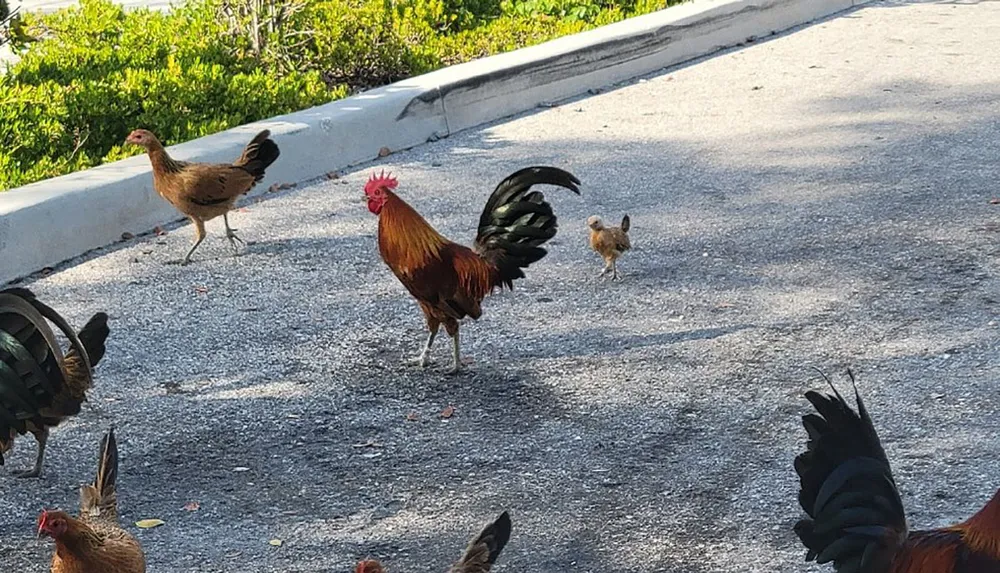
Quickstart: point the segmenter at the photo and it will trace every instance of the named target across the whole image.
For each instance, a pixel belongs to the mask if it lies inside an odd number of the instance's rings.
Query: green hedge
[[[255,120],[303,109],[451,64],[531,45],[665,7],[680,0],[193,0],[169,13],[123,9],[106,0],[81,0],[81,6],[46,15],[24,14],[14,21],[11,37],[23,57],[0,77],[0,191],[126,157],[138,151],[122,145],[125,137],[135,127],[151,128],[167,145],[185,141]]]

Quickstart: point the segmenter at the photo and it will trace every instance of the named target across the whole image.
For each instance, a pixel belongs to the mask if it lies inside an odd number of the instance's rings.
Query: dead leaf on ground
[[[135,235],[133,233],[129,232],[123,232],[121,236],[122,241],[127,241],[133,239],[134,239]]]
[[[143,529],[149,529],[161,526],[166,523],[162,520],[153,518],[154,519],[145,519],[137,521],[135,524],[138,528]]]
[[[392,152],[390,148],[386,147],[381,147],[378,153],[378,157],[385,157],[391,154]]]
[[[196,293],[201,294],[206,294],[210,291],[207,287],[201,286],[195,286],[194,289]]]
[[[419,416],[417,412],[411,411],[406,416],[406,420],[409,421],[414,422],[419,420]]]
[[[184,505],[183,508],[185,511],[192,512],[196,511],[200,509],[200,504],[195,501],[191,501]]]
[[[51,274],[55,270],[50,267],[43,267],[40,272],[42,276],[47,276]]]
[[[991,204],[1000,204],[1000,198],[996,197],[994,197],[988,202]]]
[[[154,227],[154,232],[156,236],[163,236],[168,234],[168,231],[163,228],[159,226]]]
[[[446,419],[452,417],[456,409],[452,405],[448,405],[447,407],[442,410],[440,414],[441,418]]]
[[[384,445],[377,442],[373,439],[369,439],[367,442],[361,443],[352,444],[352,447],[356,448],[377,447],[381,447]]]

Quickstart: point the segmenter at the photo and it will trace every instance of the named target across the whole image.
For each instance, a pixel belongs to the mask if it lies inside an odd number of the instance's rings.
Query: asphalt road
[[[379,259],[375,242],[376,221],[359,199],[369,165],[332,180],[269,195],[234,215],[233,224],[251,244],[234,259],[216,221],[193,266],[164,266],[186,251],[193,231],[188,225],[100,252],[29,285],[78,326],[97,309],[110,312],[113,338],[84,412],[53,433],[44,478],[25,482],[0,474],[0,558],[6,571],[43,571],[52,545],[34,538],[34,519],[41,507],[74,507],[77,485],[91,478],[100,434],[112,423],[118,428],[122,460],[118,492],[124,521],[159,517],[166,525],[137,533],[146,548],[152,573],[348,571],[359,557],[378,556],[395,572],[444,570],[474,531],[505,508],[511,511],[515,533],[496,570],[538,572],[792,572],[829,570],[807,565],[791,527],[799,515],[792,459],[803,445],[804,390],[823,387],[811,365],[844,379],[843,368],[852,366],[892,461],[913,526],[936,527],[967,518],[1000,487],[998,315],[1000,302],[996,156],[1000,153],[1000,3],[880,3],[771,41],[758,43],[643,81],[388,157],[377,164],[399,174],[400,193],[448,237],[469,243],[485,197],[504,175],[530,164],[565,166],[585,182],[582,199],[560,189],[545,190],[560,217],[560,235],[515,290],[486,301],[484,318],[462,330],[472,372],[453,378],[400,365],[423,338],[423,322],[415,304]],[[624,282],[599,281],[600,260],[586,248],[585,219],[593,214],[616,219],[631,214],[635,250],[621,261]],[[35,444],[20,439],[6,469],[30,463]],[[448,365],[445,339],[434,349],[438,368]]]

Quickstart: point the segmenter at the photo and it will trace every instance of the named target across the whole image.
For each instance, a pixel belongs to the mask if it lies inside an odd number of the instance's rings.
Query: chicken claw
[[[35,467],[30,469],[10,471],[12,476],[18,478],[36,478],[40,477],[41,473],[41,468]]]
[[[239,247],[237,246],[237,242],[241,245],[245,246],[245,242],[235,234],[236,229],[233,229],[229,226],[227,213],[223,215],[226,232],[226,237],[229,241],[234,252],[234,255],[239,253]]]
[[[435,328],[432,328],[424,346],[419,355],[411,359],[406,360],[406,363],[424,368],[426,367],[429,361],[430,351],[438,330],[436,326]]]

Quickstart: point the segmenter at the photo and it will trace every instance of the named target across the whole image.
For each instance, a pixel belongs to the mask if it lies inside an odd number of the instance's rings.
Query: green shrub
[[[150,128],[168,146],[259,119],[303,109],[433,69],[534,44],[665,7],[678,0],[192,0],[168,13],[145,10],[125,10],[107,0],[81,0],[80,6],[45,15],[27,14],[18,22],[14,43],[22,59],[0,78],[0,190],[116,160],[138,152],[122,143],[133,128]]]

